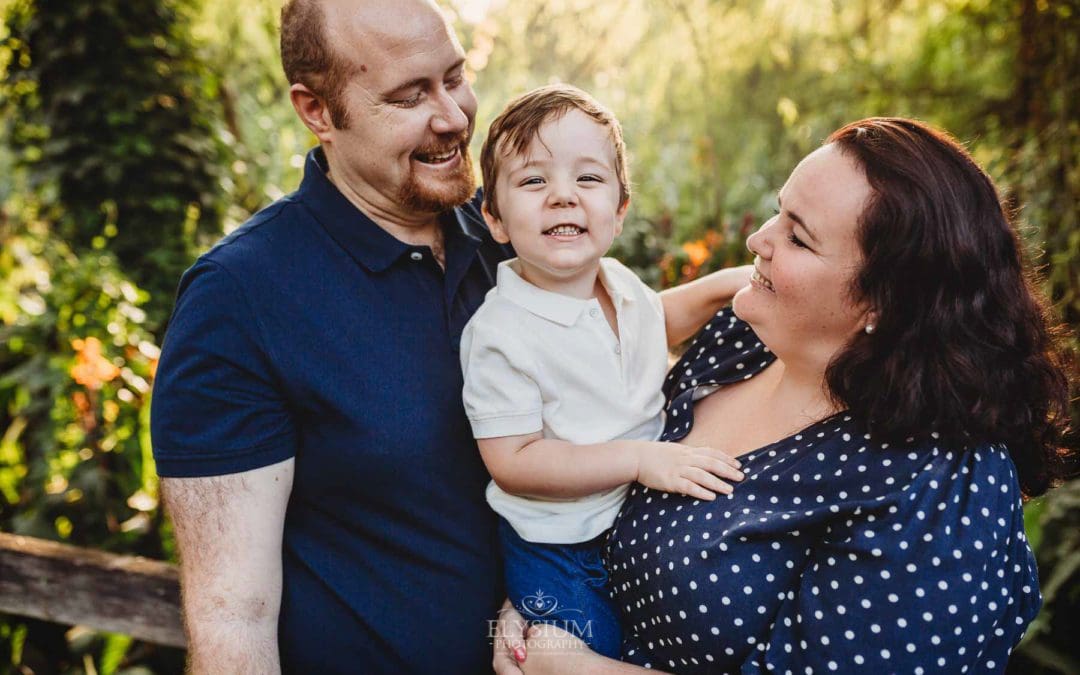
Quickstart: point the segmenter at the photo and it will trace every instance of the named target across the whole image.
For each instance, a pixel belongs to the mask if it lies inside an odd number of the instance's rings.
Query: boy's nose
[[[576,192],[573,188],[573,183],[563,180],[553,180],[550,184],[550,188],[548,202],[549,206],[560,207],[573,206],[577,204]]]

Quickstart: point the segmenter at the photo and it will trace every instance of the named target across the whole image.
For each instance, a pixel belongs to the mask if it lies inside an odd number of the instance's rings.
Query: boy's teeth
[[[574,235],[579,234],[583,231],[580,227],[565,225],[553,228],[546,233],[553,235]]]

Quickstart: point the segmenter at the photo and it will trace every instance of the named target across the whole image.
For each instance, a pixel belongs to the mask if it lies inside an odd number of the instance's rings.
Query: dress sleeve
[[[181,282],[176,308],[170,321],[155,379],[151,418],[152,443],[159,476],[188,477],[230,474],[269,465],[296,455],[296,436],[293,419],[282,391],[274,375],[274,360],[266,351],[257,320],[240,287],[223,267],[203,259],[185,274]]]
[[[479,312],[466,327],[462,335],[461,356],[464,380],[463,401],[475,438],[486,438],[512,436],[534,433],[542,430],[542,395],[532,367],[532,357],[512,335],[488,325]]]
[[[1040,606],[1035,563],[1024,536],[1018,488],[1011,464],[1001,449],[970,450],[959,464],[929,465],[890,501],[840,512],[808,552],[807,564],[784,599],[766,637],[742,666],[742,673],[782,671],[807,672],[856,671],[936,673],[1002,672],[1009,654]]]

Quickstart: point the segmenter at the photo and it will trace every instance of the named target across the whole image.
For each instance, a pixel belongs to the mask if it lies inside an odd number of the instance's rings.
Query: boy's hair
[[[564,84],[554,84],[535,89],[514,99],[492,123],[482,148],[480,160],[483,180],[484,204],[492,215],[499,219],[496,190],[496,181],[501,153],[524,154],[544,122],[560,118],[571,109],[580,110],[601,125],[607,127],[615,152],[615,168],[620,187],[620,208],[628,202],[631,193],[629,173],[621,126],[613,113],[580,88]]]

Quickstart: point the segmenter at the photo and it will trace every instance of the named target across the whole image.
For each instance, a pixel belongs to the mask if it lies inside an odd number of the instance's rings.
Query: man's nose
[[[469,118],[462,108],[449,92],[444,89],[436,96],[437,107],[431,122],[432,131],[438,134],[460,134],[469,128]]]

